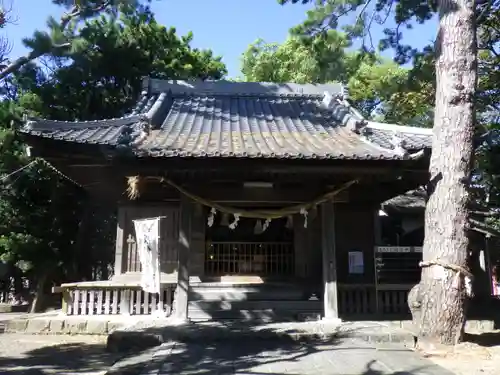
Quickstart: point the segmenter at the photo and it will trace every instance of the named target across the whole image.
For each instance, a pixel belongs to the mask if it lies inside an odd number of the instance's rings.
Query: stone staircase
[[[314,297],[308,288],[300,285],[286,283],[247,284],[240,285],[217,283],[200,283],[191,287],[189,299],[189,317],[191,321],[227,320],[262,321],[305,320],[318,319],[322,310],[322,301]]]

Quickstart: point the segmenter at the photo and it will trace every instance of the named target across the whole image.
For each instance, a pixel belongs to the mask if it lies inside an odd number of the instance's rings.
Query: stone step
[[[220,285],[204,286],[193,286],[190,290],[190,300],[197,301],[219,301],[223,300],[230,301],[240,301],[251,300],[255,301],[262,300],[303,300],[309,298],[313,292],[304,287],[288,285],[288,287],[256,285],[248,286],[228,286]]]
[[[321,314],[322,308],[322,301],[250,301],[190,301],[188,311],[190,320],[208,320],[223,319],[241,320],[274,321],[286,319],[297,319],[302,320],[301,316],[310,316],[314,315],[316,318]]]
[[[272,310],[214,310],[206,311],[197,309],[199,310],[189,310],[189,319],[194,322],[216,320],[233,320],[249,322],[255,321],[256,322],[272,322],[284,319],[282,314],[278,314]]]
[[[248,301],[189,301],[189,308],[195,308],[203,310],[207,310],[211,309],[218,310],[253,310],[251,309],[259,310],[270,309],[304,311],[312,311],[321,310],[323,306],[322,301],[300,301],[290,300],[292,301],[284,300],[280,301],[270,300]]]

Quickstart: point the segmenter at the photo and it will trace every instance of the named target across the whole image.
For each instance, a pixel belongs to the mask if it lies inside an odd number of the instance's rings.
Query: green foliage
[[[375,55],[349,51],[350,43],[346,35],[332,29],[321,36],[303,37],[290,37],[282,44],[267,44],[261,39],[250,45],[243,55],[242,62],[242,72],[246,81],[256,81],[311,83],[340,82],[347,84],[353,104],[365,115],[383,121],[410,124],[429,125],[429,119],[425,111],[427,97],[421,93],[401,91],[408,79],[409,71],[388,60]]]
[[[174,28],[167,28],[157,23],[148,8],[131,2],[112,2],[102,11],[94,7],[105,2],[76,2],[72,1],[56,1],[70,10],[76,5],[81,13],[62,29],[53,19],[48,21],[50,32],[35,32],[34,37],[26,41],[26,45],[34,51],[45,51],[38,65],[31,61],[25,61],[4,79],[0,92],[3,99],[0,104],[0,260],[20,269],[34,280],[49,275],[50,282],[97,277],[93,269],[99,265],[104,270],[112,260],[114,254],[104,251],[109,247],[114,235],[114,213],[106,207],[92,210],[84,237],[80,232],[84,210],[89,204],[84,190],[70,182],[43,163],[31,164],[20,172],[6,176],[31,162],[25,152],[25,146],[16,130],[25,115],[72,121],[78,119],[87,120],[120,116],[130,109],[141,90],[141,77],[149,76],[174,79],[207,78],[217,79],[226,75],[226,69],[220,58],[215,56],[208,50],[199,50],[191,47],[192,33],[179,38]],[[71,46],[60,48],[53,45],[71,41]]]
[[[436,91],[435,62],[435,46],[428,46],[419,51],[412,46],[403,44],[404,30],[426,22],[436,15],[437,1],[432,2],[381,0],[371,1],[363,0],[277,0],[280,4],[293,3],[315,3],[314,8],[307,14],[307,18],[303,23],[292,29],[292,34],[301,39],[324,38],[333,30],[343,33],[349,42],[356,40],[361,41],[361,53],[371,54],[391,48],[395,54],[395,62],[399,64],[413,63],[405,83],[399,86],[399,90],[392,94],[388,105],[383,108],[383,121],[404,123],[428,126],[433,123],[434,96]],[[475,159],[474,178],[474,202],[486,208],[500,206],[500,161],[500,134],[499,130],[500,120],[500,69],[500,53],[498,49],[500,38],[500,0],[476,2],[476,6],[479,60],[476,99],[478,146]],[[371,44],[373,27],[383,27],[384,36],[379,40],[378,47]],[[499,219],[489,217],[489,224]],[[487,196],[489,203],[484,202]]]
[[[63,57],[55,57],[46,63],[54,72],[49,75],[44,75],[41,69],[42,83],[30,89],[30,95],[36,94],[42,103],[51,103],[47,106],[40,106],[36,99],[23,107],[35,113],[42,108],[40,115],[44,117],[61,120],[109,118],[124,115],[123,111],[130,108],[141,89],[141,77],[146,76],[174,79],[201,78],[219,79],[226,73],[226,69],[220,57],[214,57],[211,51],[195,49],[190,46],[192,35],[178,37],[174,28],[169,29],[157,23],[149,11],[122,14],[116,19],[102,16],[87,22],[80,31],[82,50]],[[123,63],[116,64],[117,60]]]

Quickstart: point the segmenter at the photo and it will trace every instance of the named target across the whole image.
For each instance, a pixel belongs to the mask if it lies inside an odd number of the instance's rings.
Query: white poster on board
[[[364,272],[364,265],[363,252],[359,251],[351,251],[348,253],[349,273],[352,274],[363,274]]]
[[[160,293],[159,245],[159,240],[160,218],[154,218],[152,219],[145,219],[133,220],[135,228],[137,244],[137,250],[142,268],[141,281],[141,286],[144,291],[150,293]]]

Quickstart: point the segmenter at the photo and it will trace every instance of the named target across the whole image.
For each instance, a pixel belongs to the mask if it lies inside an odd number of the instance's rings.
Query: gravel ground
[[[442,357],[430,357],[430,359],[437,364],[453,372],[457,375],[498,375],[500,372],[500,345],[484,346],[473,343],[462,343],[451,353]]]
[[[116,359],[110,354],[105,352],[105,337],[85,336],[24,335],[20,334],[0,334],[0,375],[45,375],[54,374],[63,375],[67,374],[92,375],[103,374]]]

